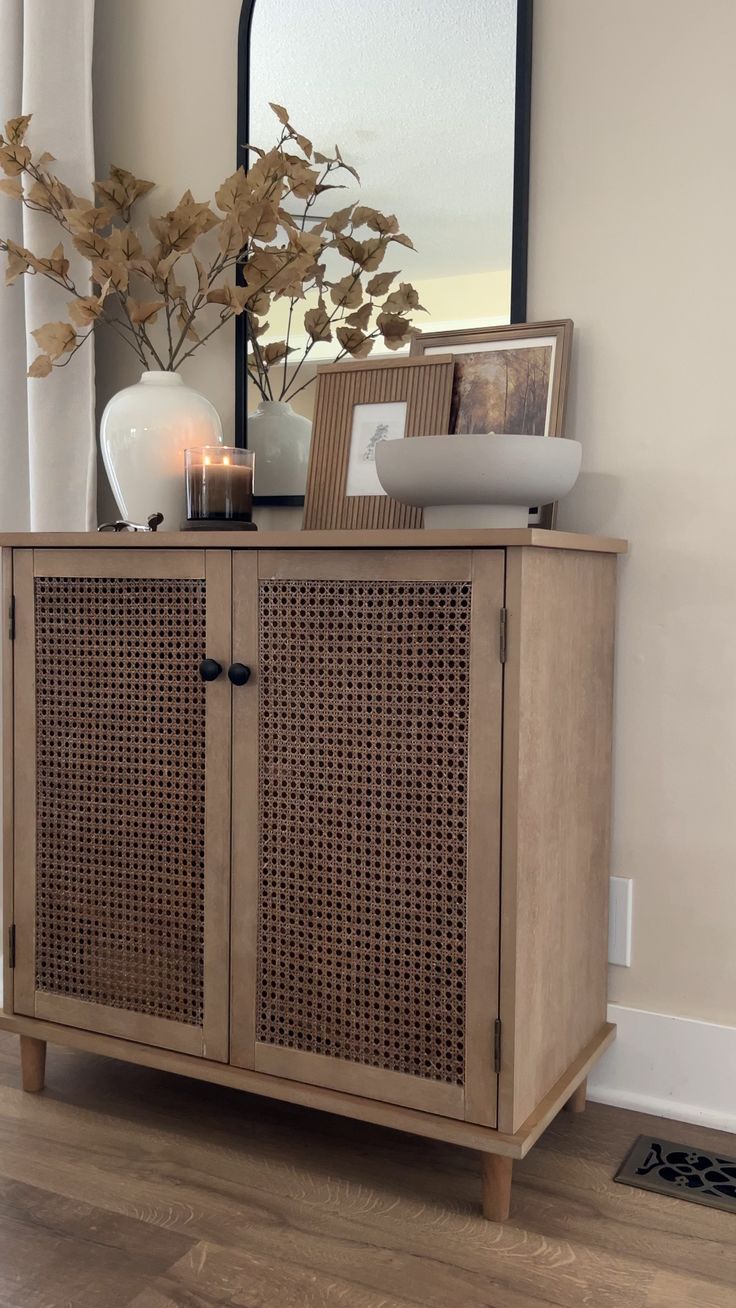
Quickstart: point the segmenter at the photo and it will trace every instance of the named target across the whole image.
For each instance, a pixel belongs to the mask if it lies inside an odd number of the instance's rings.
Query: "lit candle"
[[[186,450],[185,455],[188,520],[230,520],[236,522],[247,522],[251,521],[254,456],[252,452],[231,447],[217,446]]]

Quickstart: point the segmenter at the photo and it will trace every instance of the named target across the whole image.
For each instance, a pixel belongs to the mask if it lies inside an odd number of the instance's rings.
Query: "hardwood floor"
[[[727,1214],[613,1184],[610,1176],[637,1134],[655,1128],[657,1119],[592,1104],[582,1116],[562,1113],[524,1162],[516,1164],[511,1219],[501,1227],[480,1218],[481,1180],[477,1157],[461,1149],[109,1060],[48,1047],[47,1089],[39,1095],[21,1094],[18,1039],[0,1032],[0,1308],[347,1308],[682,1308],[733,1308],[736,1304],[736,1220]],[[690,1126],[678,1130],[668,1123],[666,1134],[736,1153],[734,1137]]]

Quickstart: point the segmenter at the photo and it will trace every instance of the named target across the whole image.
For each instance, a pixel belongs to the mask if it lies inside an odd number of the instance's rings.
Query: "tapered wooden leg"
[[[46,1041],[26,1036],[20,1036],[22,1087],[25,1092],[36,1093],[44,1089],[45,1080]]]
[[[581,1082],[565,1105],[565,1110],[572,1113],[580,1113],[585,1112],[587,1095],[587,1078]]]
[[[483,1192],[483,1215],[488,1221],[503,1222],[509,1218],[511,1195],[513,1160],[507,1157],[485,1153],[481,1155]]]

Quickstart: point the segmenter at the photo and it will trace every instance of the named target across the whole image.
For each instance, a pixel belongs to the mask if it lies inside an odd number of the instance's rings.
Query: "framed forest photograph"
[[[450,350],[455,362],[449,431],[454,434],[501,434],[508,433],[555,436],[563,435],[566,392],[572,342],[573,322],[567,319],[502,327],[483,327],[451,332],[422,333],[412,340],[411,355],[429,357]],[[530,525],[552,526],[554,519],[554,505],[532,508],[529,519]]]

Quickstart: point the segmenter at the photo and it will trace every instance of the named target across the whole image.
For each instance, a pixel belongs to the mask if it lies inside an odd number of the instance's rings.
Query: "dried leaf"
[[[271,325],[267,320],[260,320],[254,317],[249,317],[248,329],[251,336],[257,339],[264,335]]]
[[[366,357],[371,351],[373,347],[373,338],[366,336],[359,330],[353,327],[342,326],[337,328],[336,335],[341,347],[353,357],[358,358]]]
[[[275,114],[284,127],[289,125],[289,115],[287,110],[282,106],[273,102],[269,102],[269,106]]]
[[[247,302],[249,312],[260,317],[264,317],[269,311],[271,303],[271,299],[267,292],[259,289],[253,293],[250,288],[247,288]]]
[[[39,168],[45,168],[50,163],[56,162],[56,158],[50,152],[46,151],[42,153],[37,162]]]
[[[128,313],[133,323],[138,324],[154,323],[160,310],[166,307],[164,300],[144,301],[139,301],[129,296],[126,302]]]
[[[158,261],[155,270],[156,277],[163,283],[167,282],[174,266],[181,256],[181,252],[174,251],[164,258]]]
[[[282,360],[289,354],[294,353],[293,349],[287,346],[285,341],[282,340],[277,342],[272,342],[266,345],[262,353],[266,366],[270,367]]]
[[[62,212],[65,219],[72,232],[76,235],[85,236],[109,225],[114,214],[108,206],[88,206],[83,208],[63,208]],[[34,184],[28,197],[38,203],[44,200],[48,206],[48,197],[43,187],[38,184]],[[120,234],[116,232],[111,232],[110,239]],[[42,193],[37,196],[37,191]]]
[[[395,215],[384,215],[379,211],[367,206],[357,206],[353,215],[353,222],[356,228],[364,225],[382,235],[398,232],[398,221]]]
[[[95,194],[102,199],[117,212],[122,214],[127,212],[137,199],[149,192],[155,186],[153,182],[136,178],[134,174],[125,169],[113,165],[110,169],[110,174],[108,178],[102,181],[94,181],[93,186]]]
[[[7,178],[0,181],[0,192],[16,200],[21,200],[23,196],[22,184],[19,176],[17,177]]]
[[[108,258],[108,244],[106,239],[90,229],[85,232],[73,237],[72,243],[75,249],[86,258],[92,261]]]
[[[312,142],[307,138],[299,133],[295,133],[294,138],[299,146],[307,157],[312,157],[313,147]]]
[[[198,344],[201,339],[194,328],[189,321],[190,315],[182,306],[178,312],[177,319],[180,329],[186,328],[185,338],[189,339]]]
[[[345,162],[337,145],[335,147],[335,157],[343,169],[347,171],[354,177],[356,181],[360,182],[360,178],[355,168]]]
[[[323,304],[307,311],[304,317],[304,329],[313,341],[329,341],[333,338],[329,316]]]
[[[239,219],[244,238],[242,243],[244,246],[246,238],[260,242],[267,243],[275,239],[278,228],[278,207],[269,201],[261,201],[239,211]]]
[[[45,324],[31,333],[41,349],[47,354],[52,361],[71,350],[76,342],[76,333],[73,327],[67,322],[55,322]]]
[[[31,152],[26,146],[10,142],[0,145],[0,168],[9,176],[17,176],[26,168],[31,159]]]
[[[373,310],[373,305],[368,301],[355,312],[349,315],[344,321],[349,325],[355,327],[363,331],[368,327]]]
[[[409,237],[402,233],[391,234],[390,239],[395,242],[413,250],[415,249],[413,243]]]
[[[200,294],[206,294],[209,286],[208,274],[203,264],[196,254],[192,253],[193,260],[197,274],[198,282],[198,289]]]
[[[131,227],[127,226],[121,229],[114,229],[110,234],[108,240],[110,250],[119,253],[125,260],[130,261],[142,256],[142,244],[136,232]]]
[[[372,297],[380,297],[387,293],[392,282],[398,274],[398,272],[385,272],[377,274],[369,280],[366,286],[366,292]]]
[[[220,304],[231,309],[236,316],[243,312],[248,299],[248,291],[246,287],[228,283],[207,292],[206,299],[208,303]]]
[[[50,256],[39,258],[32,256],[31,251],[27,252],[31,264],[39,273],[51,273],[62,278],[66,277],[69,269],[69,262],[65,256],[63,246],[60,242],[52,252]]]
[[[378,315],[376,324],[383,337],[384,343],[387,349],[396,350],[409,343],[414,336],[419,334],[418,329],[412,326],[411,322],[400,315],[383,312]]]
[[[19,145],[24,141],[25,134],[32,117],[30,114],[27,114],[12,118],[5,123],[5,134],[9,143]]]
[[[357,264],[363,271],[372,271],[379,267],[386,253],[386,242],[380,238],[373,238],[366,241],[359,241],[350,236],[339,236],[336,243],[339,253],[344,257]]]
[[[228,258],[238,254],[244,245],[244,235],[239,222],[234,213],[230,212],[221,224],[218,233],[218,244],[221,252]]]
[[[402,281],[399,287],[385,301],[382,307],[383,311],[399,314],[411,310],[420,310],[425,311],[419,301],[418,291],[410,284]]]
[[[130,272],[136,272],[152,281],[154,280],[156,276],[153,265],[149,259],[142,257],[130,259],[128,267]]]
[[[126,293],[129,286],[129,265],[118,257],[114,258],[103,258],[92,262],[92,280],[100,285],[109,283],[117,292]]]
[[[30,266],[29,252],[8,238],[7,243],[7,261],[5,281],[7,285],[12,285],[20,275],[25,274]]]
[[[78,327],[83,327],[91,325],[99,318],[103,311],[103,297],[88,296],[72,301],[69,307],[69,316],[73,324]]]
[[[47,354],[39,354],[33,361],[28,369],[27,374],[28,378],[43,378],[48,376],[52,370],[52,362],[50,358]]]
[[[225,213],[230,213],[240,205],[249,201],[251,193],[251,189],[246,177],[243,166],[225,180],[216,192],[215,199],[218,208]]]
[[[329,217],[325,223],[325,229],[335,235],[340,234],[347,225],[351,218],[352,213],[355,206],[352,204],[336,211]]]
[[[332,302],[337,306],[352,309],[356,308],[362,303],[363,297],[362,289],[359,278],[351,272],[330,287],[330,295]]]

